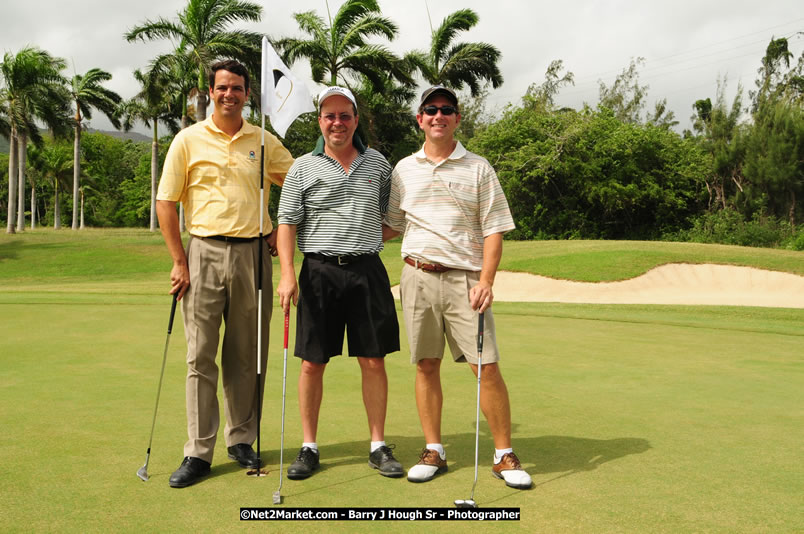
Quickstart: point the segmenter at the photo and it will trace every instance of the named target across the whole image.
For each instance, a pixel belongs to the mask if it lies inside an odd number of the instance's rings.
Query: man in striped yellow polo
[[[440,369],[446,339],[455,362],[467,362],[477,376],[478,370],[475,340],[479,312],[485,312],[483,364],[480,402],[493,436],[495,451],[492,473],[511,487],[522,489],[532,486],[531,477],[523,470],[511,444],[511,421],[509,396],[498,365],[499,357],[491,308],[493,297],[492,286],[501,257],[503,234],[515,226],[495,171],[485,159],[466,150],[453,136],[460,122],[458,99],[453,91],[443,86],[433,86],[422,94],[416,121],[425,134],[425,143],[420,151],[400,161],[393,171],[390,198],[383,234],[384,240],[403,232],[402,255],[406,264],[403,268],[400,291],[412,362],[417,365],[415,386],[417,405],[426,443],[418,463],[408,471],[408,481],[425,482],[448,469],[441,433],[442,396]]]
[[[261,129],[243,120],[242,111],[249,94],[249,74],[243,65],[231,60],[213,64],[209,78],[210,96],[215,108],[211,117],[181,131],[174,139],[167,154],[157,196],[157,212],[161,229],[173,261],[170,293],[181,299],[187,345],[186,402],[189,438],[184,447],[184,461],[168,480],[171,487],[187,487],[209,473],[219,425],[217,393],[218,368],[216,364],[221,320],[225,323],[221,360],[226,420],[225,436],[229,457],[244,467],[259,468],[259,461],[252,447],[257,431],[257,404],[255,356],[257,349],[257,284],[259,261],[263,263],[262,367],[266,363],[272,300],[271,254],[275,252],[276,240],[267,211],[267,189],[264,205],[260,206],[260,171]],[[265,132],[264,174],[267,180],[281,186],[293,159],[277,138]],[[186,226],[190,236],[186,251],[182,247],[176,208],[177,200],[185,206]],[[263,257],[259,257],[260,210],[264,211],[266,242]]]

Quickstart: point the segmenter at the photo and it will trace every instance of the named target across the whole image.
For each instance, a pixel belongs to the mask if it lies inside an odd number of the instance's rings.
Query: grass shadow
[[[8,260],[14,260],[19,258],[19,252],[24,246],[22,242],[15,240],[10,240],[0,244],[0,262]]]

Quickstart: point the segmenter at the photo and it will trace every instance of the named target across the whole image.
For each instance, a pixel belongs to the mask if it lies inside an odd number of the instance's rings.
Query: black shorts
[[[399,329],[395,305],[386,270],[378,255],[365,255],[358,261],[344,265],[323,260],[319,255],[306,255],[299,276],[299,286],[300,294],[298,304],[295,355],[312,363],[327,363],[331,357],[342,354],[345,327],[348,340],[349,356],[380,357],[399,350]]]

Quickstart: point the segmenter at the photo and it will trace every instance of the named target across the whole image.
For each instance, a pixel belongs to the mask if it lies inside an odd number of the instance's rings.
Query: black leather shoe
[[[229,458],[237,461],[243,468],[257,469],[261,467],[260,460],[257,456],[251,445],[241,443],[227,448]]]
[[[195,457],[185,457],[181,465],[170,477],[169,482],[170,487],[181,488],[189,486],[196,483],[203,477],[210,473],[210,463]]]
[[[313,471],[319,467],[319,453],[308,447],[302,447],[295,460],[289,467],[287,473],[288,478],[294,480],[298,480],[307,478],[311,476]]]
[[[395,478],[403,476],[404,472],[402,466],[394,457],[392,451],[395,446],[381,446],[370,454],[368,463],[373,469],[378,469],[381,475]]]

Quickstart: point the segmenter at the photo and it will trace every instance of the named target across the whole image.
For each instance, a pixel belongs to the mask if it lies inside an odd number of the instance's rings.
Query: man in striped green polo
[[[480,404],[493,436],[495,451],[492,473],[512,488],[527,489],[533,484],[512,449],[510,403],[508,393],[498,364],[499,358],[491,306],[493,299],[492,286],[501,257],[503,234],[515,227],[509,208],[495,172],[485,159],[466,150],[453,136],[460,122],[458,99],[453,91],[443,86],[433,86],[422,94],[416,121],[425,134],[425,143],[420,151],[400,161],[393,172],[389,204],[383,232],[386,239],[404,232],[402,255],[406,264],[402,271],[400,291],[412,361],[417,366],[415,386],[417,405],[426,443],[418,463],[408,471],[408,481],[425,482],[448,469],[441,433],[442,396],[440,369],[446,339],[455,362],[468,362],[474,373],[478,374],[475,340],[479,312],[485,314]]]
[[[401,477],[405,473],[384,440],[388,385],[384,362],[385,355],[399,350],[398,324],[388,276],[378,254],[383,248],[381,220],[387,207],[391,167],[378,151],[365,147],[357,134],[358,116],[355,98],[347,88],[328,87],[319,94],[319,124],[322,134],[313,152],[298,158],[288,173],[283,187],[278,213],[278,242],[281,276],[277,289],[283,311],[288,312],[291,301],[298,306],[295,353],[302,361],[298,387],[299,402],[304,438],[298,457],[288,468],[288,479],[308,478],[319,465],[317,437],[318,421],[323,391],[323,375],[330,358],[342,354],[344,329],[347,333],[349,355],[357,357],[362,375],[362,392],[371,440],[368,464],[386,477]],[[304,259],[297,284],[293,260],[296,239]]]

